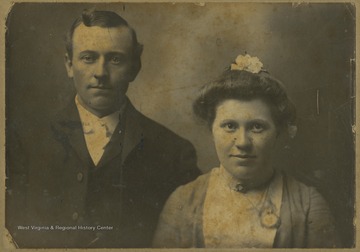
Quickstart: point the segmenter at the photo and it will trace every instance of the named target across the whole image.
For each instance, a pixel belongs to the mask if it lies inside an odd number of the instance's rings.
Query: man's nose
[[[241,148],[248,148],[251,146],[252,140],[251,142],[251,137],[247,131],[247,130],[243,128],[239,128],[234,134],[234,138],[233,140],[236,146],[236,147]]]
[[[106,62],[105,60],[100,58],[97,62],[94,71],[94,77],[97,79],[102,79],[108,75],[108,72]]]

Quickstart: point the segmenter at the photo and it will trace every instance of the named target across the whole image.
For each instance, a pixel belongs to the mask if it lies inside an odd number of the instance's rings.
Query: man
[[[150,247],[151,242],[160,212],[167,198],[175,188],[190,181],[200,174],[196,166],[196,155],[192,145],[172,132],[141,114],[136,110],[126,96],[129,83],[134,80],[141,67],[142,46],[138,43],[135,32],[124,19],[112,12],[104,11],[84,11],[81,18],[77,19],[72,26],[67,37],[65,61],[68,76],[73,79],[77,93],[73,101],[62,111],[54,116],[49,126],[44,125],[29,134],[16,132],[7,137],[7,170],[6,225],[19,247]]]

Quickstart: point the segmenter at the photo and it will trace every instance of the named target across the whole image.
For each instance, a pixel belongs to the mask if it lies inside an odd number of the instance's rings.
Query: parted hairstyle
[[[143,49],[143,45],[138,42],[136,33],[134,29],[127,23],[127,21],[117,14],[113,12],[109,11],[99,11],[92,9],[86,9],[82,11],[82,15],[75,20],[68,31],[65,37],[65,45],[66,51],[70,60],[72,60],[73,54],[73,40],[72,40],[75,29],[81,24],[83,24],[88,27],[97,26],[104,28],[121,27],[126,27],[130,30],[132,38],[133,47],[133,66],[130,74],[133,75],[133,80],[137,74],[141,67],[141,56]]]
[[[211,130],[216,114],[216,110],[218,105],[225,100],[232,99],[243,100],[247,101],[255,99],[260,99],[266,103],[270,108],[271,114],[277,129],[278,133],[280,133],[288,128],[288,126],[294,125],[296,120],[296,108],[288,97],[284,88],[281,82],[275,79],[266,72],[262,71],[258,73],[253,73],[242,70],[231,70],[229,68],[216,80],[205,85],[201,88],[197,98],[193,104],[193,110],[196,116],[206,122]]]

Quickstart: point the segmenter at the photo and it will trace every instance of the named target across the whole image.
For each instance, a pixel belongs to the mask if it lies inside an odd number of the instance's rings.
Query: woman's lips
[[[231,157],[234,157],[244,159],[252,159],[257,157],[255,155],[243,154],[230,154]]]
[[[240,165],[245,165],[243,166],[249,165],[253,163],[255,161],[256,157],[255,155],[241,154],[231,154],[230,157],[235,158],[237,164]]]

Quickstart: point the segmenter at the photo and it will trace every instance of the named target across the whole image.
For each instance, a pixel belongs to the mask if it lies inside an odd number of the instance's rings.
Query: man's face
[[[88,27],[82,24],[74,30],[72,41],[73,43],[73,55],[71,60],[66,55],[66,65],[68,76],[73,79],[80,103],[89,111],[100,117],[107,115],[115,111],[124,100],[130,79],[130,73],[133,62],[133,45],[131,31],[126,27],[118,27],[104,28],[96,26]]]

